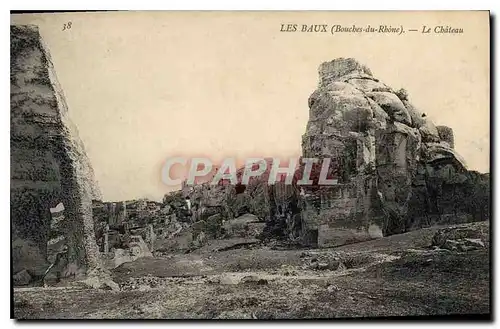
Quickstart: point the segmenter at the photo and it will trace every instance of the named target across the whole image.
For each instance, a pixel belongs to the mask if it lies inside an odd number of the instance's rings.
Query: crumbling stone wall
[[[228,181],[223,180],[217,185],[213,185],[207,182],[192,186],[184,186],[182,190],[184,197],[189,197],[191,201],[193,209],[194,221],[198,220],[216,213],[221,213],[225,219],[231,219],[246,213],[253,214],[263,221],[270,220],[277,207],[280,197],[277,202],[272,196],[272,192],[269,187],[268,180],[272,164],[272,159],[265,159],[267,163],[267,169],[263,174],[257,177],[251,177],[248,183],[244,186],[241,184],[233,185]],[[241,182],[244,170],[244,167],[237,169],[237,176],[238,182]]]
[[[191,213],[191,222],[206,221],[213,216],[217,215],[222,220],[230,220],[245,214],[255,215],[259,220],[267,223],[261,238],[283,238],[296,239],[300,233],[300,213],[297,184],[287,185],[282,182],[270,184],[268,182],[273,162],[272,158],[266,158],[267,168],[261,176],[251,177],[247,185],[241,184],[242,178],[245,168],[243,167],[237,170],[238,184],[234,185],[227,181],[223,180],[217,185],[213,185],[208,182],[201,183],[191,186],[183,184],[182,193],[184,198],[189,197],[192,206]],[[172,193],[167,196],[175,195]]]
[[[101,264],[94,235],[91,200],[101,198],[90,163],[76,129],[68,117],[68,108],[61,89],[57,81],[49,53],[36,26],[11,26],[11,165],[11,212],[13,259],[14,272],[25,268],[35,275],[46,269],[46,247],[49,234],[51,217],[49,209],[60,203],[64,205],[70,264],[81,272],[90,271],[100,268]]]

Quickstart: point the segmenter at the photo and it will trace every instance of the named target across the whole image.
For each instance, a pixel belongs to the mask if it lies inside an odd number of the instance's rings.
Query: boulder
[[[454,136],[453,129],[447,126],[446,126],[440,125],[442,126],[437,126],[436,128],[438,132],[439,138],[440,140],[448,143],[449,147],[453,149],[454,147]]]
[[[423,118],[422,123],[418,129],[422,137],[422,141],[426,143],[431,142],[439,142],[440,140],[439,134],[437,129],[433,122],[426,118]]]
[[[411,125],[411,117],[408,111],[401,100],[393,93],[389,92],[370,92],[366,95],[374,100],[393,120],[409,125]]]
[[[124,249],[118,248],[113,250],[107,257],[108,257],[106,266],[111,269],[115,268],[123,264],[123,263],[132,262],[140,258],[153,256],[147,245],[144,241],[141,236],[130,236],[129,249]]]
[[[461,239],[457,240],[446,240],[441,246],[437,246],[439,247],[446,250],[464,252],[472,250],[484,249],[485,247],[486,249],[485,245],[482,240],[478,239]]]
[[[411,119],[411,127],[419,129],[421,127],[425,124],[426,119],[423,113],[420,111],[412,104],[407,100],[402,100],[403,103],[405,107],[410,115]]]
[[[345,121],[346,113],[353,111],[357,111],[358,108],[366,109],[371,115],[371,108],[369,103],[365,97],[361,94],[355,94],[347,93],[338,95],[328,92],[322,90],[318,90],[311,95],[309,99],[310,109],[310,121],[325,120],[330,124],[339,129],[349,129]]]
[[[263,225],[259,223],[259,219],[255,216],[250,214],[247,214],[231,220],[226,221],[223,225],[226,237],[255,237],[259,235],[262,231]]]
[[[444,249],[457,248],[458,245],[470,246],[482,248],[486,248],[489,247],[489,224],[486,222],[481,222],[479,223],[473,223],[446,227],[438,230],[434,235],[432,239],[432,246],[436,246]]]
[[[219,238],[222,234],[222,230],[223,218],[221,214],[215,214],[207,218],[205,226],[204,231],[207,237],[214,239]]]
[[[487,248],[484,242],[480,239],[476,239],[466,238],[464,240],[466,245],[473,247],[477,249]]]
[[[29,274],[27,270],[22,270],[14,275],[13,278],[13,282],[15,286],[20,286],[27,285],[31,282],[32,278],[30,274]]]
[[[467,167],[466,163],[462,156],[457,153],[454,149],[450,147],[448,143],[426,143],[422,151],[422,156],[425,161],[429,163],[433,163],[435,162],[447,160],[456,164],[465,170]]]
[[[268,284],[268,280],[267,280],[256,275],[248,275],[241,278],[240,283],[245,284],[249,284],[264,285]]]

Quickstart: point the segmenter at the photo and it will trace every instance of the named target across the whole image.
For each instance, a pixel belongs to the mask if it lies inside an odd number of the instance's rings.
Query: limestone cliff
[[[317,239],[319,244],[343,244],[353,240],[362,240],[384,235],[403,232],[414,226],[420,226],[430,222],[480,220],[488,217],[488,193],[478,198],[470,193],[478,193],[468,189],[477,175],[468,171],[462,158],[455,152],[453,130],[445,126],[438,127],[413,105],[404,89],[394,90],[373,76],[370,70],[353,59],[340,58],[319,65],[319,86],[309,98],[309,120],[302,144],[304,157],[329,158],[337,161],[339,184],[313,193],[307,188],[303,215],[305,236],[313,232],[312,239]],[[320,199],[318,207],[310,206],[315,198]],[[489,178],[482,175],[481,182],[487,183]]]
[[[91,199],[100,199],[100,193],[88,158],[75,126],[71,122],[68,116],[68,108],[56,77],[49,53],[43,42],[36,26],[11,26],[11,162],[11,211],[14,272],[23,269],[28,269],[35,275],[44,270],[46,263],[46,252],[51,220],[50,209],[61,203],[64,205],[65,231],[68,240],[69,260],[73,272],[98,268],[100,264],[93,228]]]

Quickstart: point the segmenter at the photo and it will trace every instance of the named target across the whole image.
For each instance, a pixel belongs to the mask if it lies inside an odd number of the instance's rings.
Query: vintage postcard
[[[18,319],[244,319],[391,318],[464,316],[490,320],[490,13],[486,11],[302,12],[132,11],[114,12],[11,14],[10,37],[11,270],[13,292],[12,317]]]

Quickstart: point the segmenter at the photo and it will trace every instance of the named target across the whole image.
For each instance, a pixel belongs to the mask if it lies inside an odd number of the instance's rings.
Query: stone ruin
[[[123,202],[102,202],[92,169],[77,131],[69,119],[67,106],[56,78],[48,50],[44,45],[37,28],[33,26],[11,26],[11,213],[13,272],[15,277],[26,283],[35,279],[49,266],[52,257],[63,244],[68,247],[68,260],[59,271],[65,276],[87,276],[93,286],[112,285],[105,268],[113,268],[124,262],[151,255],[161,241],[168,241],[187,233],[190,237],[184,248],[188,249],[203,236],[219,238],[225,222],[244,214],[251,214],[266,224],[261,237],[275,237],[309,246],[336,246],[398,233],[439,223],[457,223],[489,219],[489,175],[467,170],[465,163],[455,151],[453,130],[445,126],[437,126],[411,104],[406,90],[394,90],[374,77],[370,70],[353,59],[340,58],[320,65],[318,87],[309,98],[310,116],[302,142],[303,158],[330,158],[335,165],[333,173],[339,184],[331,186],[299,186],[280,183],[268,186],[266,174],[252,178],[248,185],[216,185],[202,184],[166,195],[162,203],[146,200],[135,200]],[[130,252],[121,247],[124,237],[130,235]],[[189,197],[190,207],[185,206]]]
[[[104,202],[97,200],[93,200],[93,209],[94,229],[98,247],[107,269],[115,268],[125,262],[130,262],[143,257],[152,257],[157,236],[163,237],[163,229],[170,215],[169,210],[162,203],[144,199],[115,202]]]
[[[305,187],[302,208],[302,233],[305,243],[322,246],[335,246],[403,232],[416,228],[439,223],[452,223],[485,220],[489,219],[489,175],[467,170],[465,162],[455,151],[453,130],[445,126],[437,126],[411,103],[407,92],[403,89],[395,90],[374,77],[370,69],[351,58],[341,58],[319,65],[319,86],[309,98],[309,121],[302,139],[303,158],[330,158],[335,161],[339,185],[316,188]]]
[[[247,186],[227,185],[212,186],[207,183],[183,188],[183,194],[192,200],[196,218],[200,219],[205,212],[222,213],[224,218],[230,219],[245,213],[251,213],[268,223],[265,233],[310,246],[335,246],[358,242],[438,224],[462,223],[489,219],[489,175],[467,170],[465,162],[455,150],[453,129],[445,126],[437,126],[413,105],[405,89],[394,90],[373,76],[370,70],[353,59],[340,58],[320,65],[318,87],[309,98],[310,115],[305,134],[302,139],[302,158],[331,158],[330,175],[338,179],[338,184],[331,186],[301,186],[278,183],[268,186],[267,179],[271,165],[269,160],[266,173],[260,177],[255,177]],[[243,169],[238,170],[239,180]],[[296,172],[303,172],[303,167]]]
[[[274,237],[279,236],[283,238],[293,236],[292,232],[291,215],[298,213],[298,190],[296,186],[286,185],[282,181],[269,185],[268,181],[272,165],[272,158],[266,158],[266,171],[258,177],[251,177],[246,185],[239,183],[235,185],[230,184],[229,180],[221,180],[218,185],[212,185],[209,181],[192,186],[183,185],[182,195],[189,198],[192,204],[192,221],[206,220],[217,213],[221,220],[232,220],[244,214],[253,214],[262,221],[277,225],[274,229],[274,233],[268,232]],[[245,167],[237,169],[236,175],[238,182],[241,182]]]
[[[92,285],[98,285],[107,280],[107,274],[103,269],[95,238],[92,215],[92,199],[100,199],[100,193],[88,158],[75,126],[71,122],[68,115],[68,108],[62,91],[57,80],[49,52],[44,43],[36,26],[10,26],[11,42],[11,186],[10,191],[13,274],[27,283],[34,281],[44,273],[50,262],[50,257],[59,251],[54,249],[64,245],[67,250],[67,260],[58,271],[64,276],[87,277]]]

